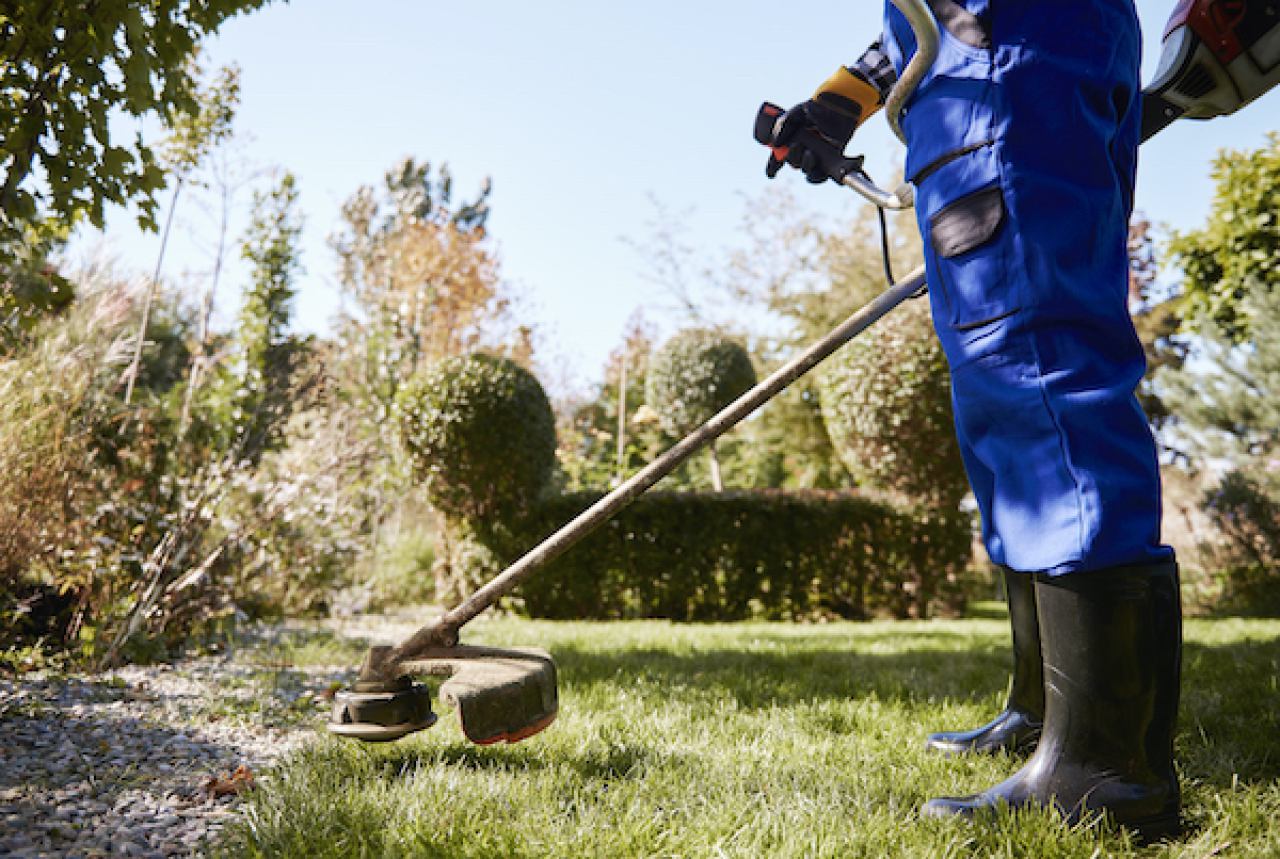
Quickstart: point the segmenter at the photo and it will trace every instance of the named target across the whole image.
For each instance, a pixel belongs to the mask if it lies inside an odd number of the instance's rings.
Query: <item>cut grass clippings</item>
[[[244,815],[225,849],[227,855],[314,857],[939,857],[1280,857],[1280,621],[1229,620],[1188,621],[1182,716],[1178,740],[1187,833],[1178,841],[1140,849],[1125,832],[1102,826],[1071,829],[1044,811],[1003,815],[991,825],[918,819],[918,807],[931,796],[968,793],[1000,781],[1019,766],[1013,757],[948,759],[923,751],[928,731],[978,725],[1002,706],[1009,660],[1007,622],[997,619],[896,623],[677,625],[662,622],[560,623],[498,619],[476,624],[470,643],[539,645],[553,651],[560,669],[561,716],[548,731],[519,745],[479,748],[464,741],[450,712],[431,730],[383,747],[322,738],[268,773],[245,799]]]

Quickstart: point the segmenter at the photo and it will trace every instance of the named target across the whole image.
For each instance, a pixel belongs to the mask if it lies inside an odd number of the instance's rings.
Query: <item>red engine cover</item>
[[[1165,38],[1178,27],[1189,26],[1221,63],[1228,64],[1242,53],[1243,46],[1236,30],[1245,16],[1249,0],[1179,0],[1166,27]]]

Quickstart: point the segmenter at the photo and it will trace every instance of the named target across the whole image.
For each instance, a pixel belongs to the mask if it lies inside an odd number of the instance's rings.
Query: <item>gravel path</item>
[[[0,682],[0,857],[201,856],[235,812],[237,800],[231,789],[242,787],[275,758],[316,736],[332,683],[351,679],[345,669],[296,669],[284,665],[240,664],[228,658],[207,658],[160,666],[129,667],[107,674],[80,678],[36,673]],[[243,767],[234,779],[217,781]]]

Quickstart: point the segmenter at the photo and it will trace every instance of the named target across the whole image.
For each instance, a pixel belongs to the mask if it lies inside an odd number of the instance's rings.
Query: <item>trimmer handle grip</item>
[[[769,102],[764,102],[759,109],[754,126],[754,138],[759,143],[772,148],[773,141],[777,124],[785,113],[784,108]]]
[[[767,173],[772,179],[784,163],[790,163],[798,167],[798,162],[788,162],[792,148],[796,146],[813,154],[828,175],[841,184],[846,176],[860,171],[864,160],[862,156],[848,158],[830,142],[808,129],[800,129],[787,146],[776,146],[774,142],[780,121],[786,111],[776,104],[764,102],[758,112],[754,125],[753,136],[757,142],[770,148],[773,153],[773,158],[767,168]]]

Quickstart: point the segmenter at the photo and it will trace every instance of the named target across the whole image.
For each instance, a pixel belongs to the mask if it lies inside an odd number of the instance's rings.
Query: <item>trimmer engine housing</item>
[[[1180,0],[1166,27],[1161,58],[1154,78],[1144,91],[1143,139],[1179,117],[1202,119],[1231,114],[1280,83],[1280,0]]]

